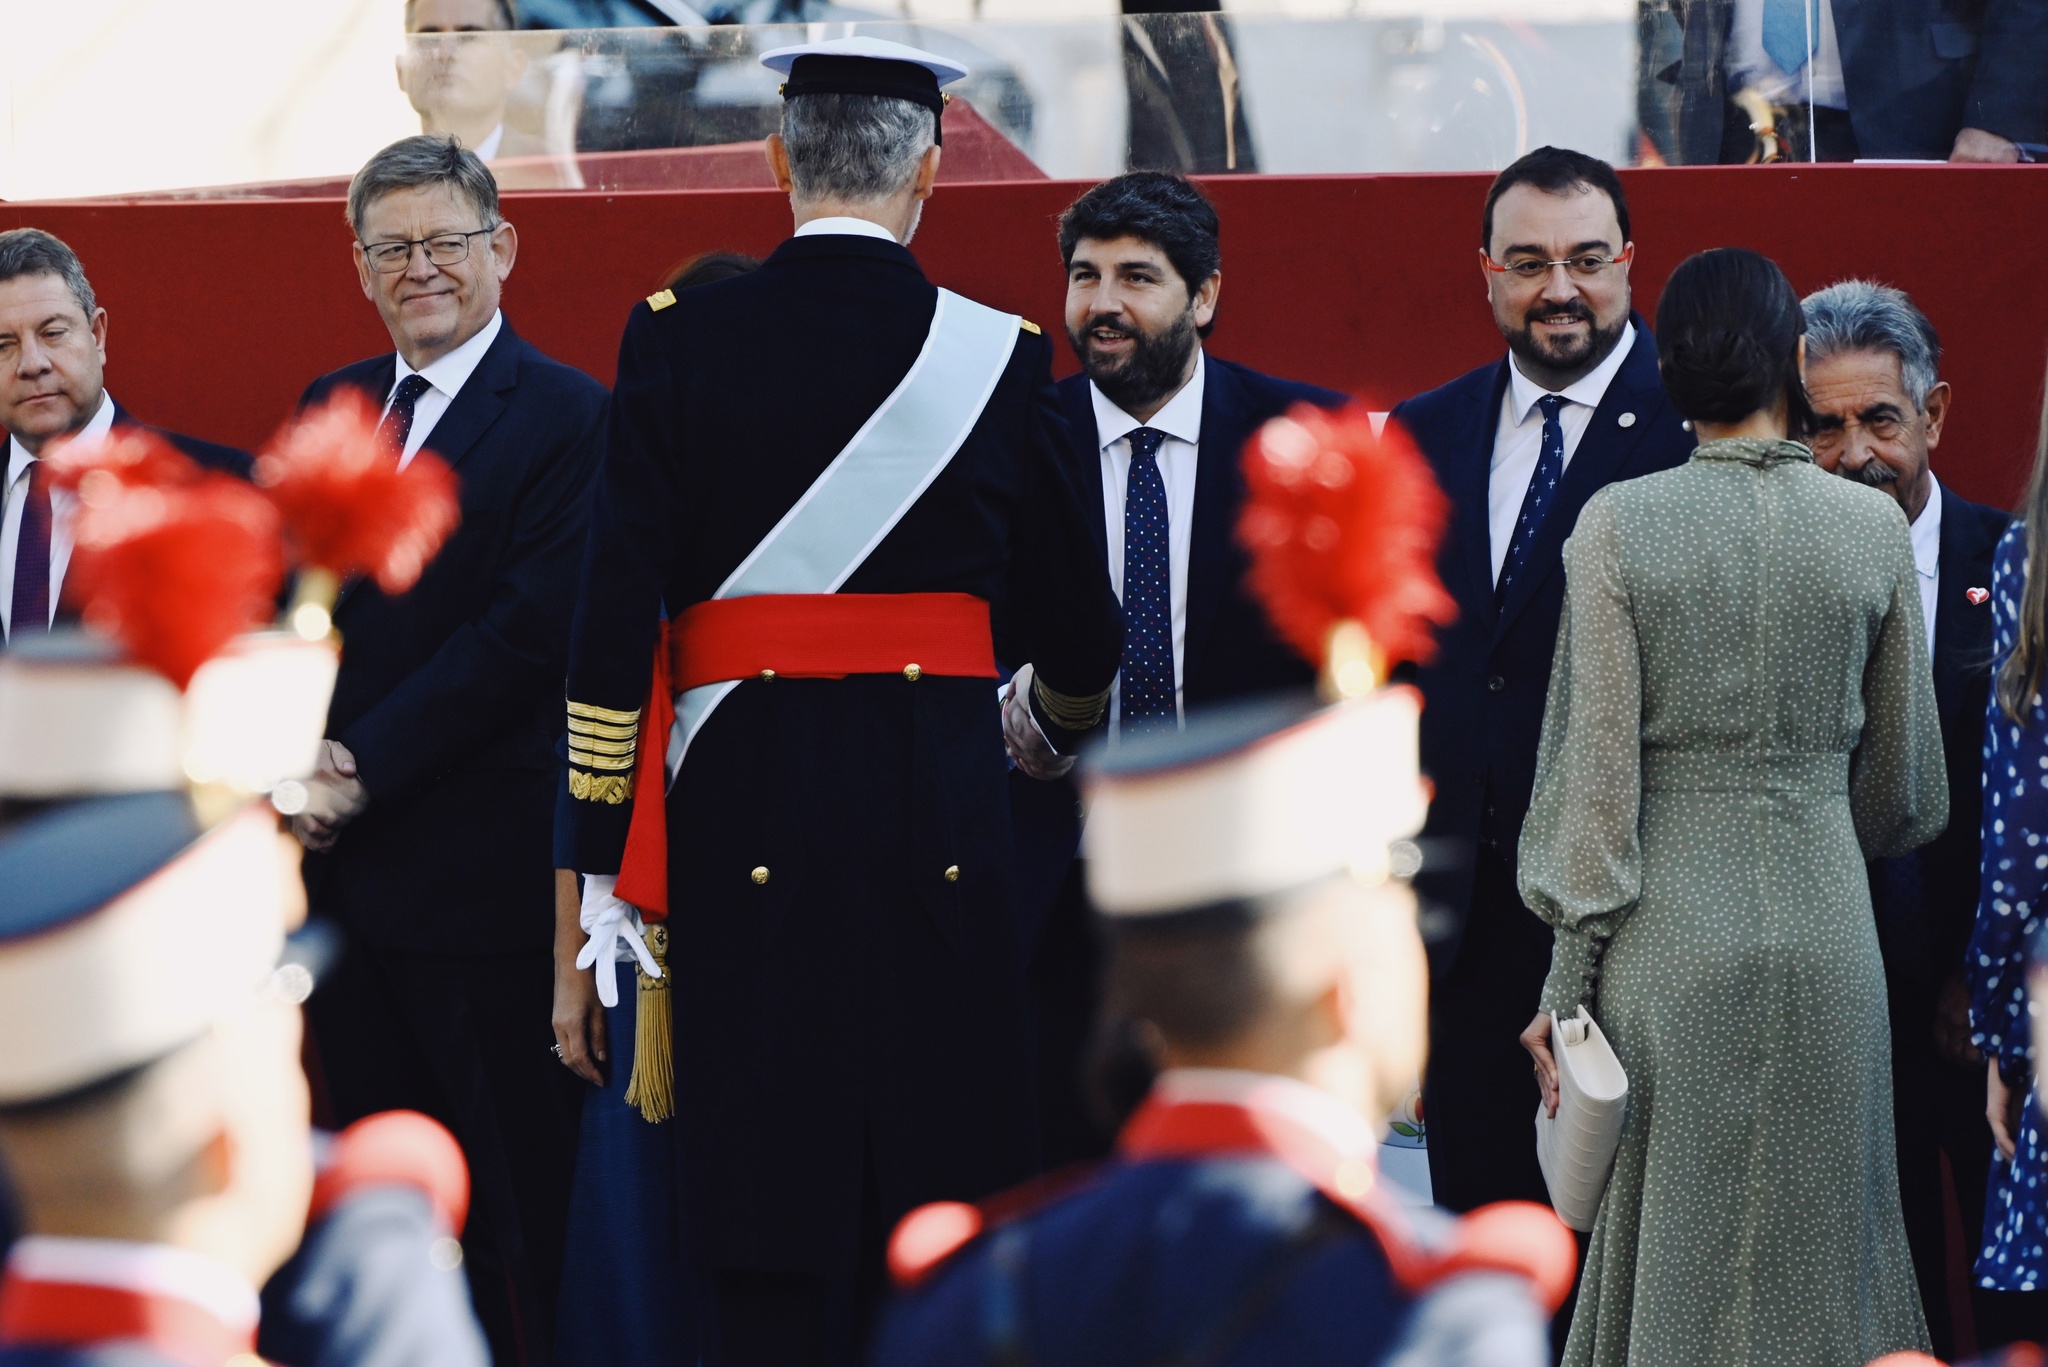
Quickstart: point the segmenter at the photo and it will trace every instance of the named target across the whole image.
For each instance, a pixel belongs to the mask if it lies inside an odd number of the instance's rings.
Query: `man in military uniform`
[[[1036,1150],[1020,932],[1012,908],[1004,749],[987,615],[999,594],[1029,661],[1014,686],[1012,741],[1049,767],[1101,718],[1121,650],[1121,615],[1079,499],[1063,472],[1065,434],[1049,378],[1050,346],[1037,326],[932,286],[906,248],[938,172],[941,86],[966,74],[957,64],[892,43],[858,37],[765,55],[786,78],[783,126],[768,148],[797,230],[755,273],[638,305],[626,326],[571,649],[564,864],[584,874],[580,922],[607,993],[617,944],[636,950],[639,911],[665,899],[686,1199],[696,1260],[709,1271],[726,1362],[813,1362],[849,1358],[881,1282],[881,1246],[895,1217],[926,1200],[980,1196],[1032,1172]],[[588,977],[559,973],[556,1017],[565,1063],[585,1064],[591,1044]],[[658,816],[665,874],[635,885],[638,835]],[[649,665],[664,610],[675,719]],[[557,915],[570,930],[579,909],[565,897]]]
[[[253,1361],[261,1316],[262,1346],[300,1364],[484,1367],[484,1347],[457,1267],[468,1176],[452,1136],[421,1115],[371,1117],[330,1141],[310,1132],[299,1006],[312,988],[319,936],[286,938],[305,915],[295,850],[266,794],[287,808],[303,798],[334,667],[329,646],[277,633],[244,638],[180,689],[78,630],[58,630],[0,654],[0,1019],[0,1151],[24,1220],[0,1281],[0,1366],[220,1367]]]
[[[912,1213],[891,1242],[891,1267],[907,1294],[885,1324],[875,1361],[883,1367],[941,1364],[1324,1363],[1548,1363],[1547,1315],[1569,1288],[1576,1256],[1571,1237],[1546,1209],[1526,1202],[1490,1206],[1459,1222],[1394,1200],[1373,1164],[1381,1128],[1423,1061],[1426,972],[1413,895],[1392,869],[1413,870],[1417,853],[1404,839],[1422,823],[1414,695],[1402,689],[1323,708],[1287,699],[1237,705],[1104,751],[1089,774],[1088,891],[1109,924],[1109,1006],[1135,1023],[1163,1071],[1123,1132],[1111,1164],[1055,1193],[1026,1191],[977,1207],[945,1202]]]

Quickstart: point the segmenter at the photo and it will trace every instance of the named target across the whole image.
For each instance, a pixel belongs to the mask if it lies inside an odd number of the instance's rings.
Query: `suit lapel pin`
[[[1618,416],[1618,425],[1623,428],[1630,428],[1636,423],[1636,415],[1632,412],[1624,412]]]
[[[1981,587],[1973,587],[1966,590],[1965,597],[1972,606],[1981,605],[1987,601],[1990,595],[1988,589]]]

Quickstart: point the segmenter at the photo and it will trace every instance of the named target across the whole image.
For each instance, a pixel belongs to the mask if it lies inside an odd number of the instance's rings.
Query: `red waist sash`
[[[123,1341],[138,1341],[190,1367],[222,1367],[234,1358],[254,1352],[254,1329],[231,1329],[202,1307],[177,1297],[92,1284],[36,1281],[10,1274],[0,1284],[0,1347],[28,1345],[79,1349]]]
[[[901,674],[910,681],[926,676],[997,678],[987,601],[964,593],[760,595],[698,602],[663,625],[636,751],[633,810],[616,888],[617,896],[641,909],[649,922],[666,919],[668,902],[665,762],[676,694],[709,684],[750,679],[837,679],[859,674]]]
[[[912,593],[908,594],[786,594],[710,600],[691,606],[671,621],[668,634],[672,690],[680,693],[710,683],[753,678],[841,678],[856,674],[915,673],[939,676],[997,677],[986,601],[965,593]]]

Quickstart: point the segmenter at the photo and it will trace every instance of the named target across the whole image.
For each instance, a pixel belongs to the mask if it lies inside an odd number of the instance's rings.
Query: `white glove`
[[[600,1001],[606,1008],[617,1006],[619,998],[616,977],[616,962],[629,954],[650,978],[660,979],[663,972],[642,940],[642,923],[638,910],[615,895],[616,875],[584,875],[579,924],[589,937],[574,961],[578,969],[595,969],[595,983]]]

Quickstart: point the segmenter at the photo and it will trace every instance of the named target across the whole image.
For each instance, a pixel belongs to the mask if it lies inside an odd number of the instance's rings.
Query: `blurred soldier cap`
[[[1414,874],[1421,854],[1408,838],[1421,829],[1428,802],[1418,763],[1419,696],[1407,687],[1392,687],[1328,707],[1305,697],[1260,700],[1210,712],[1178,731],[1145,732],[1093,750],[1083,764],[1083,784],[1089,806],[1084,839],[1090,895],[1104,913],[1118,918],[1160,915],[1289,893],[1345,872],[1370,883]]]
[[[0,655],[0,799],[44,801],[202,786],[239,797],[271,796],[289,813],[305,801],[301,781],[313,772],[338,664],[334,645],[283,631],[248,632],[198,669],[183,693],[159,672],[125,659],[117,646],[83,628],[27,637]]]
[[[873,37],[851,37],[774,49],[761,56],[762,65],[787,77],[781,89],[785,98],[806,94],[856,94],[892,97],[920,104],[942,117],[947,98],[940,89],[969,75],[968,69],[960,63],[917,48]]]

